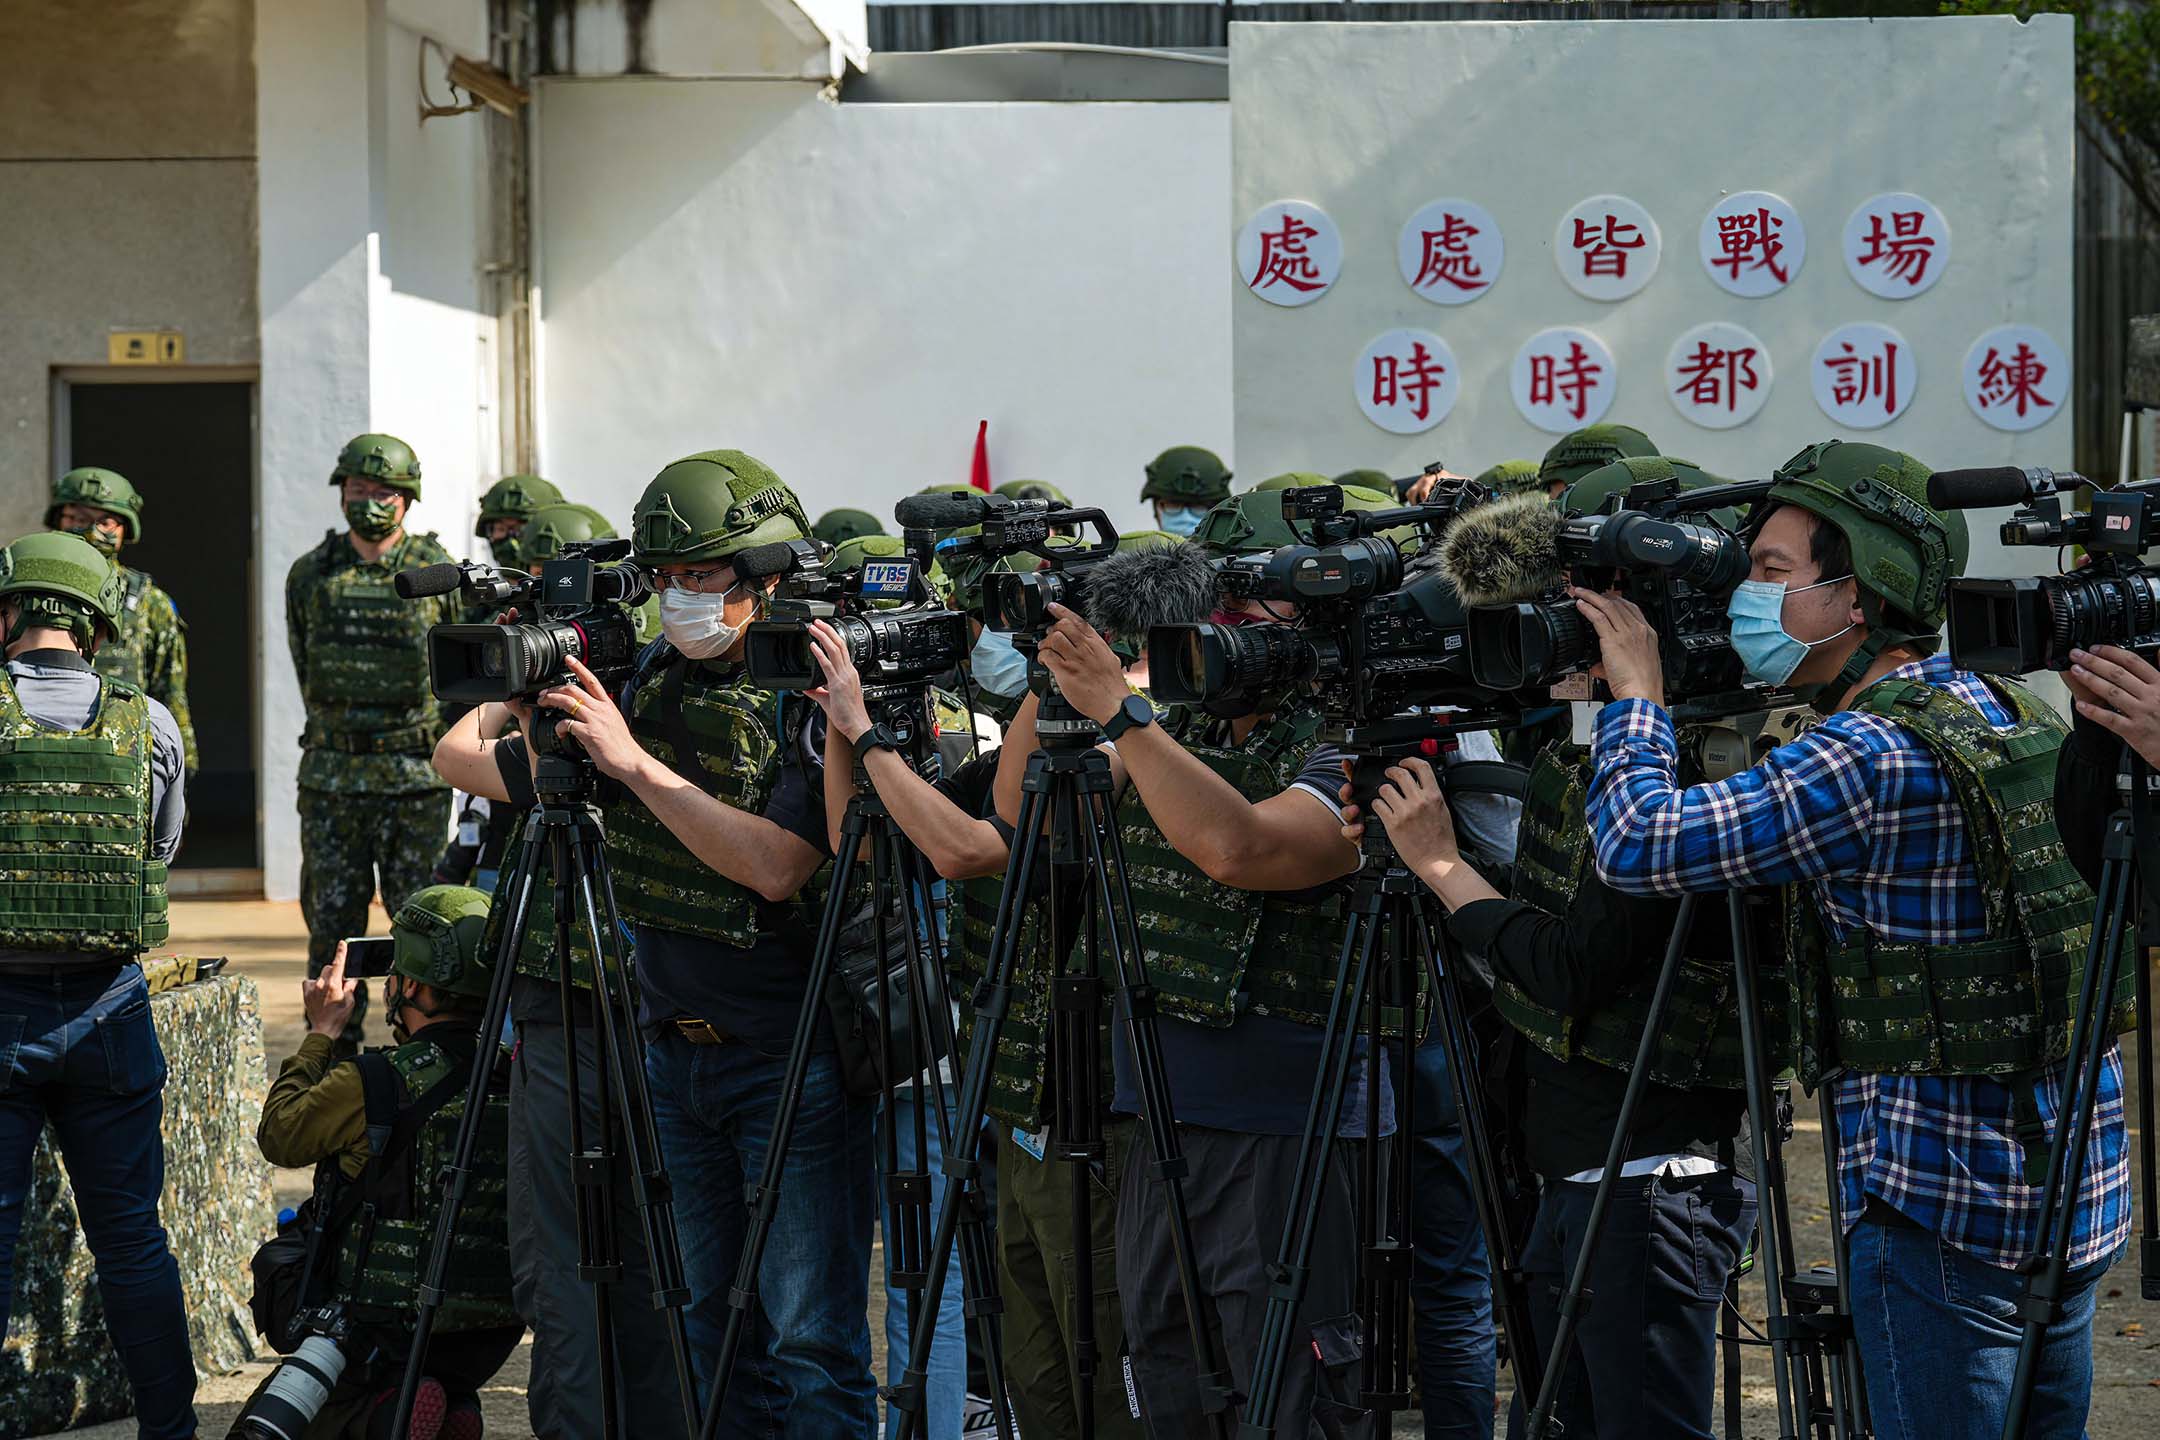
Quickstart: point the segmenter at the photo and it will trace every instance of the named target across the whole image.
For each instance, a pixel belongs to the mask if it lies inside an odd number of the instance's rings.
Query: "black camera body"
[[[2141,558],[2160,543],[2160,479],[2092,492],[2087,511],[2065,510],[2062,495],[2087,485],[2077,474],[2026,471],[2028,500],[2002,525],[1999,537],[2005,545],[2084,546],[2090,563],[2068,575],[2003,579],[1954,579],[1949,586],[1948,623],[1951,658],[1963,670],[2009,674],[2068,669],[2071,650],[2105,644],[2149,653],[2160,648],[2160,571]]]
[[[783,577],[765,618],[747,627],[745,650],[746,673],[754,684],[774,690],[803,690],[822,684],[824,677],[808,633],[811,623],[822,619],[838,633],[870,696],[898,689],[923,688],[964,661],[970,645],[965,616],[934,603],[916,561],[902,556],[866,559],[859,568],[835,571],[813,561]]]
[[[628,676],[641,646],[631,611],[654,593],[650,573],[630,561],[631,542],[624,540],[566,542],[559,557],[544,562],[537,577],[469,563],[460,566],[460,591],[470,603],[513,604],[535,618],[510,624],[444,624],[429,632],[428,657],[432,692],[443,700],[470,705],[530,698],[572,680],[565,661],[576,657],[611,690]]]

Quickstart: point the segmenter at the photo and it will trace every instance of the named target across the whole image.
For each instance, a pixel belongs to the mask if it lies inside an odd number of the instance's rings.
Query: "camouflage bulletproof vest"
[[[125,589],[117,633],[99,648],[94,660],[95,668],[101,676],[138,688],[146,688],[148,681],[148,658],[149,618],[145,608],[151,580],[143,571],[115,566],[123,571]]]
[[[996,1120],[1032,1132],[1044,1124],[1043,1108],[1050,1025],[1050,984],[1056,967],[1046,939],[1046,906],[1022,901],[1022,927],[1007,1007],[992,1065],[988,1110]],[[989,969],[992,937],[1004,876],[995,875],[956,881],[948,945],[948,961],[961,984],[963,1039],[970,1039]]]
[[[347,1301],[362,1322],[409,1321],[431,1244],[441,1193],[438,1178],[451,1162],[465,1102],[463,1084],[469,1068],[424,1037],[382,1052],[400,1083],[400,1109],[414,1104],[439,1082],[452,1077],[459,1091],[423,1122],[410,1148],[373,1181],[371,1192],[336,1241],[330,1292]],[[498,1085],[487,1102],[458,1223],[437,1330],[447,1332],[518,1326],[522,1323],[512,1304],[507,1204],[509,1110],[507,1097]]]
[[[629,708],[630,730],[646,751],[715,799],[750,814],[761,814],[777,783],[786,742],[780,730],[781,696],[750,684],[739,667],[723,674],[667,651],[639,677]],[[633,799],[608,806],[606,845],[621,914],[630,923],[747,949],[758,934],[758,896],[699,861],[646,807]],[[814,933],[816,917],[813,911],[802,918]]]
[[[1169,843],[1134,786],[1127,788],[1117,810],[1138,931],[1150,982],[1157,990],[1161,1012],[1195,1023],[1224,1028],[1245,1010],[1314,1025],[1325,1024],[1347,921],[1338,896],[1298,901],[1267,892],[1241,890],[1215,882]],[[1254,803],[1287,790],[1317,745],[1318,713],[1304,707],[1279,716],[1234,750],[1203,729],[1208,717],[1178,706],[1162,722],[1187,750]]]
[[[1867,934],[1842,945],[1829,942],[1810,897],[1794,886],[1788,893],[1787,924],[1801,1031],[1803,1081],[1842,1069],[1865,1073],[2009,1076],[2033,1070],[2066,1056],[2095,905],[2094,895],[2066,857],[2053,814],[2054,779],[2065,728],[2053,712],[2018,683],[1990,676],[1986,682],[2016,721],[2012,729],[1998,733],[1979,710],[1953,691],[1917,679],[1891,677],[1857,696],[1851,708],[1890,720],[1915,735],[1942,768],[1958,797],[1984,897],[1986,938],[1944,945],[1881,941]],[[2126,948],[2107,1018],[2112,1035],[2134,1023],[2135,952]]]
[[[363,742],[366,753],[430,749],[439,737],[427,663],[427,635],[434,612],[427,606],[400,598],[394,591],[390,554],[380,563],[341,563],[352,553],[342,536],[332,533],[315,554],[320,574],[305,596],[306,657],[302,691],[311,711],[306,744],[345,749],[337,719],[349,713],[357,720],[366,712],[346,712],[343,706],[410,707],[427,712],[428,719],[391,735],[376,734],[374,717],[367,717],[368,735],[350,737]],[[422,563],[440,556],[440,546],[421,547],[434,553],[405,556],[396,563]]]
[[[1577,892],[1592,867],[1591,840],[1585,815],[1589,757],[1581,747],[1564,742],[1547,748],[1532,766],[1525,794],[1512,898],[1548,915],[1567,919]],[[1668,1086],[1738,1088],[1744,1083],[1738,1014],[1732,999],[1733,958],[1728,944],[1720,955],[1683,954],[1651,1062],[1650,1079]],[[1609,1002],[1586,1016],[1563,1015],[1504,978],[1497,981],[1494,1000],[1501,1016],[1539,1048],[1562,1062],[1581,1056],[1626,1072],[1632,1068],[1664,955],[1618,957],[1614,963],[1635,965],[1635,979]],[[1781,1014],[1764,1017],[1773,1073],[1785,1065],[1778,1043],[1788,1028]]]
[[[551,982],[557,979],[554,944],[552,861],[543,845],[516,957],[517,974]],[[516,903],[511,890],[512,871],[520,855],[531,812],[527,809],[513,820],[504,845],[497,897],[491,906],[481,942],[482,954],[494,956]],[[591,944],[577,897],[573,894],[571,980],[576,987],[590,988],[592,976]],[[605,903],[597,894],[596,903]]]
[[[4,671],[0,671],[0,947],[133,957],[167,939],[166,865],[152,857],[152,738],[148,703],[138,689],[108,680],[102,685],[96,713],[85,730],[63,731],[38,723],[25,711]]]

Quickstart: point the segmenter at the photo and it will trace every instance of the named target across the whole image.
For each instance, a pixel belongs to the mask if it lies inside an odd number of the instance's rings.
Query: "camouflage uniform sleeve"
[[[346,1176],[357,1174],[368,1158],[364,1092],[358,1067],[339,1063],[332,1038],[310,1032],[297,1052],[285,1061],[264,1102],[257,1138],[261,1152],[274,1165],[289,1168],[310,1166],[335,1156]]]
[[[155,586],[149,615],[150,637],[146,684],[149,695],[167,705],[180,731],[187,772],[192,775],[198,770],[198,751],[187,697],[187,663],[185,625],[169,595]]]
[[[286,616],[289,648],[297,678],[305,695],[307,641],[304,618],[306,595],[309,584],[307,568],[310,556],[303,555],[289,571],[285,588]]]

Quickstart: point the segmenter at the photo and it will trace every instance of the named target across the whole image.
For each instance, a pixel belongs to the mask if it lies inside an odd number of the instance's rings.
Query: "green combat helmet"
[[[1165,450],[1146,466],[1146,480],[1139,499],[1214,506],[1229,497],[1231,472],[1213,452],[1197,446],[1176,446]]]
[[[14,600],[19,615],[0,644],[12,644],[31,625],[46,625],[70,631],[80,648],[88,653],[100,633],[108,640],[117,634],[126,582],[94,547],[79,536],[65,531],[24,535],[0,552],[0,601]]]
[[[1279,480],[1303,482],[1295,487],[1285,484],[1269,488],[1257,487],[1222,501],[1211,508],[1192,539],[1213,558],[1224,558],[1273,550],[1288,545],[1307,543],[1310,535],[1295,522],[1282,516],[1282,490],[1310,484],[1327,484],[1326,478],[1315,475],[1275,477]]]
[[[1385,493],[1392,493],[1395,479],[1382,470],[1364,468],[1348,471],[1334,477],[1333,483],[1346,488],[1355,487]]]
[[[1639,484],[1674,478],[1682,491],[1729,483],[1725,478],[1706,471],[1691,461],[1677,457],[1641,456],[1616,461],[1589,471],[1564,491],[1556,504],[1567,515],[1601,514],[1614,500]],[[1714,520],[1730,529],[1740,524],[1737,515],[1728,509],[1711,513]]]
[[[1597,424],[1567,433],[1548,450],[1539,465],[1538,480],[1545,485],[1571,485],[1596,468],[1624,458],[1657,455],[1659,449],[1644,432],[1629,426],[1614,424]]]
[[[712,450],[681,459],[664,468],[648,485],[633,510],[631,536],[637,562],[648,566],[720,560],[753,546],[810,538],[811,525],[795,493],[765,464],[736,450]]]
[[[1534,489],[1539,486],[1540,462],[1518,459],[1502,460],[1474,476],[1476,482],[1497,496]]]
[[[138,491],[126,478],[111,470],[94,467],[81,467],[69,471],[56,481],[44,523],[50,528],[59,529],[61,507],[71,503],[95,507],[119,516],[124,524],[125,543],[132,544],[140,538],[140,513],[144,502]]]
[[[365,433],[352,437],[341,450],[329,481],[332,486],[339,486],[348,475],[372,479],[417,501],[421,498],[421,466],[412,448],[397,437],[379,433]]]
[[[1116,548],[1117,554],[1143,549],[1168,547],[1183,543],[1181,538],[1169,532],[1157,529],[1144,529],[1121,532]]]
[[[573,502],[559,502],[541,506],[530,513],[520,537],[523,561],[528,566],[560,556],[565,543],[616,539],[618,534],[602,513],[590,506]]]
[[[824,512],[811,527],[813,536],[826,545],[838,547],[858,537],[885,535],[885,530],[876,516],[864,510],[849,508],[836,508]]]
[[[1063,505],[1071,505],[1068,495],[1058,487],[1048,482],[1037,480],[1014,480],[996,487],[994,494],[1016,500],[1047,500]]]
[[[1962,574],[1969,552],[1969,533],[1962,512],[1937,510],[1925,500],[1930,468],[1913,456],[1876,445],[1833,440],[1811,445],[1776,469],[1766,503],[1756,513],[1765,517],[1776,504],[1794,504],[1840,530],[1849,545],[1853,575],[1870,632],[1833,682],[1803,697],[1820,706],[1843,696],[1888,645],[1903,644],[1929,655],[1937,649],[1946,611],[1949,580]]]
[[[393,972],[442,992],[482,999],[488,994],[491,966],[480,944],[490,906],[490,896],[475,888],[453,885],[433,885],[414,892],[392,917],[391,932],[394,942]]]
[[[562,503],[563,497],[558,487],[541,477],[530,475],[514,475],[501,478],[482,495],[474,534],[477,539],[488,540],[497,563],[512,567],[524,567],[532,558],[525,551],[522,531],[498,541],[489,540],[489,527],[499,521],[510,520],[528,522],[541,507]]]

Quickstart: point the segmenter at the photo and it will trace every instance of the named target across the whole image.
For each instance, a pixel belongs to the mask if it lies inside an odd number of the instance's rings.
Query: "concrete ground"
[[[299,1001],[306,937],[296,904],[194,901],[174,904],[172,946],[186,953],[229,956],[235,969],[254,976],[261,988],[266,1052],[272,1069],[296,1048],[305,1028]],[[2096,1440],[2145,1440],[2160,1433],[2160,1303],[2141,1301],[2134,1256],[2120,1263],[2103,1288],[2095,1328],[2095,1396],[2088,1432]],[[1831,1252],[1821,1136],[1812,1105],[1803,1105],[1789,1153],[1796,1259],[1803,1265],[1828,1262]],[[491,1440],[530,1440],[524,1392],[531,1358],[528,1341],[483,1394]],[[203,1437],[223,1435],[246,1397],[268,1371],[267,1365],[252,1365],[240,1373],[206,1380],[197,1396]],[[1777,1419],[1767,1357],[1751,1348],[1743,1387],[1746,1440],[1776,1440]],[[275,1182],[279,1205],[296,1204],[311,1183],[306,1171],[277,1171]],[[127,1440],[135,1434],[132,1422],[117,1422],[68,1433],[83,1440]],[[873,1286],[871,1333],[880,1374],[883,1366],[882,1287]],[[1762,1286],[1756,1281],[1745,1288],[1745,1308],[1759,1325],[1762,1314]],[[1422,1426],[1399,1416],[1394,1436],[1418,1436]],[[387,922],[378,909],[372,916],[371,933],[383,933]]]

